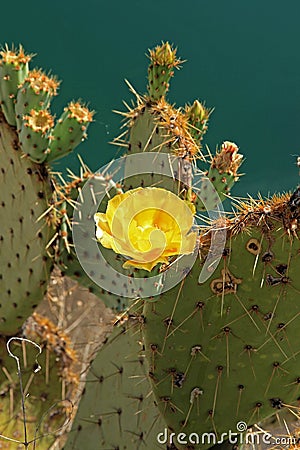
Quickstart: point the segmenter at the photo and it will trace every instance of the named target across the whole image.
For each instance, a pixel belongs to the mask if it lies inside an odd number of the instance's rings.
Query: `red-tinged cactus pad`
[[[298,400],[300,340],[299,217],[299,188],[294,194],[275,197],[268,201],[258,201],[240,205],[240,211],[233,220],[226,223],[228,235],[222,258],[217,268],[206,282],[199,286],[198,279],[210,243],[206,233],[201,239],[202,259],[193,268],[182,284],[160,296],[156,302],[145,302],[143,313],[146,319],[143,328],[147,360],[150,367],[152,385],[157,401],[163,397],[169,397],[173,408],[158,406],[170,429],[177,435],[182,432],[188,436],[195,433],[187,445],[178,445],[183,449],[204,449],[212,445],[213,441],[201,441],[202,433],[213,433],[216,439],[230,430],[236,433],[236,424],[241,420],[249,426],[276,413],[287,405],[297,405]]]

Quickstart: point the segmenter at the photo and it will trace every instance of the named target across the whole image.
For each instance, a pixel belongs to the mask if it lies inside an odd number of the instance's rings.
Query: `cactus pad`
[[[298,399],[300,318],[298,301],[300,293],[299,268],[299,232],[296,224],[300,214],[298,190],[291,196],[274,197],[269,201],[259,201],[241,205],[239,213],[235,219],[227,222],[228,237],[221,262],[209,280],[199,286],[198,278],[204,258],[197,264],[179,287],[163,294],[155,303],[146,301],[143,313],[146,319],[143,329],[147,357],[150,368],[153,388],[157,400],[165,396],[169,397],[174,408],[159,408],[170,429],[176,433],[195,433],[186,446],[181,444],[180,448],[196,449],[209,447],[207,440],[200,446],[195,435],[199,434],[200,444],[203,433],[213,433],[217,439],[229,430],[236,432],[236,424],[242,420],[249,426],[275,413],[286,405],[295,405]],[[207,235],[203,235],[201,243],[204,256]]]
[[[0,281],[1,298],[0,307],[0,334],[14,335],[21,327],[24,321],[32,312],[44,295],[46,290],[52,262],[47,249],[47,245],[54,233],[55,217],[50,214],[44,214],[48,210],[52,194],[52,186],[46,167],[38,165],[25,158],[18,144],[17,134],[6,123],[4,117],[0,114],[0,176],[2,187],[0,197],[1,230],[0,235],[1,258]]]
[[[9,125],[16,126],[16,119],[14,106],[16,99],[19,85],[22,84],[28,73],[28,64],[31,59],[31,56],[24,53],[22,46],[17,49],[12,48],[10,51],[7,47],[0,52],[2,58],[0,62],[0,102],[2,110]]]
[[[78,450],[84,448],[88,450],[102,450],[107,449],[132,450],[162,448],[156,441],[156,435],[163,430],[165,426],[154,403],[149,383],[146,376],[145,361],[143,356],[141,343],[139,343],[140,335],[138,328],[142,325],[139,321],[142,317],[132,317],[127,330],[122,326],[115,329],[96,357],[91,367],[76,418],[67,443],[64,450]]]
[[[54,123],[53,117],[51,115],[47,110],[37,110],[32,109],[29,114],[23,116],[22,124],[20,129],[19,136],[21,146],[24,153],[31,158],[31,160],[38,163],[43,163],[46,159],[47,155],[50,151],[49,144],[50,146],[50,133]]]
[[[15,107],[15,112],[18,132],[21,129],[23,121],[23,116],[29,114],[31,110],[47,109],[53,96],[57,95],[57,91],[59,84],[55,77],[49,77],[40,70],[35,69],[30,71],[26,77],[23,84],[19,87]]]
[[[86,132],[90,122],[92,122],[93,113],[79,102],[71,102],[65,109],[62,115],[56,124],[51,135],[50,152],[47,158],[47,162],[50,162],[66,155],[74,150],[87,136]]]
[[[148,69],[148,90],[151,100],[158,100],[164,96],[168,92],[170,78],[174,75],[174,68],[178,67],[182,62],[176,56],[176,49],[173,49],[168,42],[166,42],[152,50],[150,50],[150,57],[151,63]]]

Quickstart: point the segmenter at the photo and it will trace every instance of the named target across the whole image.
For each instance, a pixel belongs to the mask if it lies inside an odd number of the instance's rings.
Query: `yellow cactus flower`
[[[106,213],[95,213],[96,231],[96,236],[98,240],[104,247],[112,249],[115,253],[122,255],[129,259],[123,265],[124,269],[132,266],[150,271],[159,263],[169,264],[169,257],[177,255],[191,254],[195,249],[197,233],[191,230],[194,218],[193,213],[187,204],[177,196],[171,192],[161,188],[148,187],[134,189],[122,194],[118,194],[108,202]]]

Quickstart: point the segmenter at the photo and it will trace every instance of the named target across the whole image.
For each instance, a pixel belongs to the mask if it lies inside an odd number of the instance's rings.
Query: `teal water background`
[[[146,88],[147,50],[163,40],[168,40],[177,46],[179,56],[187,61],[173,79],[169,99],[179,106],[198,98],[205,101],[207,106],[215,108],[205,142],[212,149],[226,139],[237,143],[246,159],[243,168],[246,175],[234,189],[233,194],[243,196],[259,191],[264,195],[294,188],[300,180],[295,161],[300,151],[300,1],[296,0],[250,0],[172,0],[130,0],[124,1],[80,0],[16,1],[1,4],[0,43],[22,43],[28,52],[37,53],[33,64],[55,74],[63,81],[59,95],[53,103],[53,111],[59,116],[64,104],[79,97],[87,101],[97,113],[89,132],[89,138],[80,148],[80,153],[92,170],[98,169],[115,155],[116,148],[108,144],[119,132],[120,117],[112,113],[112,109],[125,110],[121,100],[129,102],[132,97],[123,81],[126,77],[142,94]],[[76,155],[70,155],[58,168],[64,170],[67,166],[77,172],[79,165]]]

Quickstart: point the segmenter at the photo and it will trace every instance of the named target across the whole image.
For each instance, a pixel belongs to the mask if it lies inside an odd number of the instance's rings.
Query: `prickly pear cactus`
[[[139,153],[152,152],[156,153],[160,152],[167,153],[177,158],[177,163],[173,170],[173,180],[155,174],[160,162],[153,159],[153,175],[145,174],[145,167],[141,158],[140,166],[135,160],[127,162],[124,187],[126,189],[138,186],[161,186],[174,192],[186,199],[194,202],[198,210],[213,209],[228,196],[233,185],[239,178],[238,170],[242,162],[242,156],[238,152],[238,148],[235,144],[225,141],[214,157],[209,151],[206,155],[202,148],[202,139],[207,130],[209,117],[212,111],[196,100],[192,105],[186,105],[184,109],[170,105],[166,99],[169,88],[169,82],[174,73],[174,68],[179,68],[182,61],[176,57],[177,50],[172,48],[169,43],[164,43],[150,51],[150,63],[148,71],[148,95],[139,95],[129,83],[129,87],[136,99],[136,106],[132,108],[128,107],[128,112],[119,113],[126,119],[127,131],[115,139],[115,144],[126,148],[129,155]],[[193,187],[195,192],[200,191],[208,193],[205,200],[211,203],[205,204],[191,192],[192,176],[192,165],[195,171],[195,162],[200,160],[202,179],[201,185]],[[140,175],[135,175],[140,169]],[[135,176],[131,176],[134,171]]]
[[[150,377],[157,403],[171,433],[175,433],[171,439],[181,448],[207,448],[224,433],[245,431],[235,427],[239,421],[249,426],[259,420],[270,416],[286,405],[297,400],[297,356],[299,349],[293,347],[299,326],[297,301],[300,291],[297,275],[299,199],[299,190],[293,194],[240,205],[234,219],[225,219],[200,233],[200,258],[179,286],[157,297],[144,301],[145,322],[142,327]],[[204,172],[201,186],[193,186],[189,168],[197,158],[207,162],[200,147],[203,134],[206,130],[209,112],[201,108],[197,102],[183,112],[169,106],[165,98],[168,86],[165,69],[157,70],[160,63],[156,61],[154,65],[156,75],[155,92],[144,98],[137,94],[137,107],[125,114],[129,131],[129,143],[123,136],[115,141],[128,148],[128,153],[168,152],[178,158],[178,172],[181,185],[186,191],[184,198],[194,202],[193,190],[200,190],[204,201],[197,204],[197,209],[213,208],[228,195],[233,184],[238,178],[238,172],[242,159],[235,144],[226,141],[214,156],[208,154],[209,166]],[[205,283],[199,285],[199,274],[211,250],[209,237],[218,229],[226,229],[227,238],[220,264]],[[159,178],[141,176],[140,186],[156,185]],[[126,180],[128,189],[138,185],[137,177],[132,179]],[[160,179],[161,187],[174,191],[165,180]],[[210,440],[200,441],[203,433],[211,433]],[[150,90],[153,80],[153,67],[150,66]],[[157,49],[157,53],[164,51],[169,54],[167,46]],[[178,195],[182,196],[182,190],[177,190]],[[209,191],[210,182],[214,188]],[[139,171],[143,174],[142,164]]]
[[[127,147],[128,154],[148,152],[165,152],[177,158],[177,175],[180,183],[164,179],[160,176],[143,174],[144,168],[141,159],[140,175],[136,173],[140,169],[135,165],[130,167],[130,160],[126,167],[126,179],[122,188],[126,190],[138,186],[154,185],[158,182],[164,187],[190,200],[195,200],[189,196],[191,185],[191,166],[198,157],[205,164],[206,160],[201,150],[200,144],[207,127],[207,123],[210,112],[197,101],[184,111],[176,109],[167,103],[165,96],[168,89],[168,83],[164,72],[165,68],[161,69],[159,61],[154,61],[156,53],[165,52],[170,53],[170,46],[164,45],[151,54],[151,59],[149,82],[149,96],[142,97],[131,88],[136,95],[137,107],[124,114],[127,121],[128,132],[127,137],[123,135],[115,140],[115,144]],[[128,443],[124,436],[120,439],[115,434],[109,439],[110,433],[107,429],[107,419],[103,420],[106,414],[99,411],[98,418],[94,414],[97,405],[91,407],[90,403],[96,398],[94,389],[88,388],[80,406],[78,418],[74,430],[78,427],[69,441],[67,448],[79,448],[86,439],[87,434],[95,433],[95,438],[91,440],[93,447],[104,448],[122,448],[140,445],[140,441]],[[207,197],[213,197],[213,205],[219,200],[217,191],[224,194],[229,193],[230,188],[238,178],[237,172],[242,158],[238,153],[238,149],[234,144],[225,142],[215,157],[209,156],[210,162],[207,174],[207,187],[202,187],[207,193]],[[99,354],[95,362],[101,369],[96,377],[92,370],[92,378],[95,382],[101,378],[101,387],[104,399],[105,377],[100,375],[107,365],[106,354],[116,360],[115,351],[119,352],[120,339],[114,344],[118,346],[118,350],[105,346]],[[157,397],[156,401],[161,411],[165,412],[170,410],[174,412],[177,408],[173,403],[171,396],[173,389],[169,393]],[[151,89],[151,78],[154,65],[157,72],[162,74],[162,90],[156,87],[161,84],[158,79],[154,94]],[[151,438],[147,437],[145,443],[149,446],[158,445],[157,435],[164,431],[165,427],[161,426]],[[148,361],[149,373],[155,378],[155,371],[152,364],[157,350],[153,343],[151,356]],[[108,410],[115,411],[122,409],[115,406],[115,399],[108,398],[109,405]],[[123,348],[132,348],[127,335],[121,337],[124,342]],[[135,425],[135,431],[133,435],[140,438],[144,436]],[[107,260],[111,262],[115,254],[107,252]],[[173,66],[177,66],[175,52],[172,50]],[[214,183],[214,192],[208,192],[210,183]],[[106,392],[112,392],[115,388],[106,388]],[[198,208],[203,209],[205,205],[199,203]],[[149,417],[153,421],[153,411]],[[122,412],[121,419],[127,416]],[[127,375],[124,382],[129,383]],[[155,159],[153,167],[155,172]],[[145,323],[141,327],[144,329]]]
[[[252,424],[271,415],[289,404],[296,405],[299,380],[298,365],[299,315],[297,301],[300,291],[298,276],[300,199],[299,189],[293,194],[240,204],[235,217],[221,220],[199,234],[200,256],[193,268],[176,287],[151,299],[137,300],[139,315],[127,310],[130,316],[126,333],[120,326],[116,329],[94,361],[78,416],[66,448],[81,448],[90,442],[93,448],[106,449],[174,448],[189,449],[207,448],[224,433],[235,432],[237,423]],[[97,255],[86,252],[86,260],[95,267],[85,273],[74,247],[71,217],[80,205],[83,187],[87,181],[90,191],[90,202],[97,202],[97,191],[93,190],[95,175],[83,165],[81,174],[68,183],[51,174],[50,163],[72,151],[86,136],[87,127],[92,120],[92,112],[78,102],[70,103],[56,123],[49,109],[52,97],[57,94],[58,82],[39,70],[29,71],[30,56],[20,49],[2,50],[0,66],[0,176],[5,187],[0,196],[2,230],[0,234],[1,258],[0,286],[2,297],[0,304],[0,334],[9,336],[20,333],[25,320],[43,297],[55,260],[62,270],[105,300],[108,305],[120,310],[127,308],[127,300],[104,291],[89,278],[97,265]],[[236,145],[226,140],[214,156],[203,150],[202,141],[212,112],[198,101],[181,109],[171,106],[166,100],[170,79],[181,63],[170,45],[166,43],[150,51],[148,94],[141,96],[130,87],[136,98],[136,106],[124,113],[128,130],[115,140],[116,144],[126,148],[127,154],[166,153],[175,161],[173,178],[159,176],[158,163],[153,159],[153,173],[144,173],[143,159],[139,165],[126,163],[124,184],[113,184],[113,175],[97,174],[107,195],[99,209],[104,212],[109,198],[136,187],[158,186],[177,194],[194,211],[213,209],[230,194],[230,189],[238,179],[242,158]],[[27,400],[27,432],[15,406],[21,402],[11,355],[3,352],[3,422],[0,415],[1,433],[9,438],[8,445],[29,446],[29,440],[38,438],[43,448],[49,448],[54,439],[46,434],[55,433],[67,419],[69,410],[61,401],[72,398],[78,378],[70,367],[75,359],[66,339],[46,319],[36,316],[23,328],[26,337],[37,343],[47,341],[44,364],[46,377],[42,381],[28,369],[36,363],[36,346],[24,353],[24,346],[16,350],[23,360],[25,394],[30,391],[31,397]],[[214,232],[224,228],[227,238],[220,264],[212,270],[210,279],[199,285],[199,273],[211,255],[210,246]],[[108,263],[124,275],[123,257],[106,248],[103,252]],[[202,175],[201,185],[193,185],[193,171]],[[45,428],[36,425],[38,418],[48,415]],[[47,393],[43,408],[34,401],[43,398],[45,384]],[[201,440],[204,433],[210,433],[210,440]],[[131,277],[144,275],[133,269]],[[165,267],[161,266],[153,272],[163,273]],[[71,395],[59,395],[69,388]],[[132,328],[132,322],[138,323],[138,327]]]
[[[213,208],[219,201],[218,192],[223,200],[230,192],[230,188],[239,177],[238,170],[243,158],[238,152],[238,147],[233,143],[225,142],[215,156],[209,155],[205,157],[201,150],[201,141],[206,130],[210,113],[198,100],[183,110],[170,105],[165,98],[169,87],[169,80],[173,74],[173,68],[178,68],[181,62],[176,56],[176,51],[167,42],[150,52],[149,83],[147,95],[139,95],[130,84],[130,91],[136,96],[136,106],[121,115],[125,118],[127,130],[115,139],[114,143],[126,149],[129,156],[138,154],[153,153],[152,173],[145,173],[145,164],[142,157],[140,161],[128,159],[125,165],[124,180],[118,188],[109,189],[109,183],[102,188],[108,190],[108,198],[113,197],[118,192],[124,192],[138,186],[162,186],[192,202],[201,210],[205,209],[204,204],[190,190],[192,179],[192,166],[198,158],[207,170],[203,174],[203,186],[198,186],[197,190],[201,189],[207,193],[203,197],[207,208],[209,199]],[[87,276],[94,274],[98,255],[84,249],[86,264],[91,267],[90,272],[86,274],[79,262],[74,250],[70,234],[70,245],[60,245],[56,260],[64,273],[74,278],[102,298],[108,306],[118,310],[125,309],[127,302],[121,297],[112,295],[102,289]],[[90,187],[94,203],[97,204],[97,190],[93,186],[93,175],[83,166],[83,177],[75,177],[64,188],[61,196],[71,200],[67,202],[67,217],[72,217],[73,213],[71,205],[76,207],[76,200],[82,203],[81,194],[84,183]],[[175,160],[169,177],[158,174],[161,161],[155,157],[158,152],[165,153]],[[109,264],[122,274],[126,274],[122,268],[122,262],[112,252],[102,249],[105,258]],[[100,209],[105,210],[106,200]],[[113,279],[111,283],[118,283],[118,279]],[[151,82],[156,79],[155,87]],[[165,73],[167,65],[170,70]],[[101,278],[98,284],[101,286]],[[106,183],[112,180],[107,179]]]
[[[103,450],[109,448],[123,450],[130,449],[137,450],[143,447],[153,450],[156,440],[156,435],[162,431],[165,426],[155,403],[147,377],[147,373],[139,329],[141,325],[142,316],[132,315],[127,325],[116,326],[110,337],[95,358],[91,367],[75,421],[71,430],[69,440],[63,449],[67,450],[92,449]],[[156,444],[155,448],[164,448],[166,447]]]
[[[298,400],[300,319],[298,301],[300,292],[299,269],[299,231],[297,225],[300,216],[299,189],[293,194],[274,197],[268,201],[258,201],[242,204],[235,218],[222,224],[227,230],[227,240],[221,261],[211,277],[200,286],[198,280],[209,239],[205,236],[200,237],[202,257],[180,285],[158,297],[156,302],[145,302],[143,332],[147,357],[150,368],[152,384],[156,399],[169,398],[169,407],[158,406],[169,427],[175,434],[172,439],[181,448],[207,448],[214,443],[212,435],[218,440],[223,433],[244,431],[236,424],[243,422],[249,426],[275,413],[287,405],[296,404]],[[207,433],[212,433],[209,441]]]
[[[69,220],[66,214],[66,204],[73,201],[62,194],[61,180],[52,173],[48,164],[73,150],[85,137],[87,128],[92,119],[92,112],[78,102],[71,102],[66,108],[61,118],[55,123],[49,109],[51,99],[56,93],[58,83],[55,78],[46,76],[41,70],[29,70],[30,56],[26,55],[21,47],[15,50],[4,49],[1,53],[0,70],[0,98],[2,111],[0,115],[0,177],[2,185],[0,197],[0,218],[1,222],[0,243],[0,285],[1,293],[0,314],[1,358],[2,374],[0,378],[1,392],[0,432],[1,436],[1,448],[50,448],[73,416],[73,402],[76,398],[77,388],[79,381],[79,366],[69,338],[47,318],[35,314],[28,319],[45,295],[54,264],[57,245],[68,247],[67,235]]]
[[[60,196],[59,184],[51,172],[48,162],[65,155],[78,145],[85,136],[86,129],[92,118],[92,113],[78,102],[72,102],[55,125],[49,109],[51,99],[56,93],[59,84],[54,77],[48,77],[40,70],[29,71],[30,55],[26,55],[22,47],[18,49],[6,49],[1,52],[0,71],[0,97],[2,112],[0,116],[0,178],[3,188],[0,195],[0,215],[1,223],[0,244],[1,252],[0,287],[1,291],[0,318],[0,335],[13,335],[21,329],[23,323],[42,299],[46,291],[50,274],[53,268],[55,250],[52,245],[58,238],[65,242],[63,229],[65,216],[61,213],[61,206],[65,199]]]
[[[52,97],[56,95],[59,84],[55,77],[49,77],[40,70],[29,70],[30,57],[21,47],[17,50],[3,50],[0,66],[1,106],[9,125],[16,125],[18,134],[3,123],[1,158],[3,158],[1,177],[6,184],[10,183],[11,187],[2,192],[1,207],[5,226],[1,240],[4,257],[1,283],[6,299],[2,304],[3,333],[11,334],[19,330],[23,321],[40,301],[44,295],[54,260],[58,263],[62,270],[103,298],[107,305],[119,310],[127,306],[125,301],[104,291],[88,277],[79,262],[73,247],[71,228],[71,217],[83,184],[94,175],[83,166],[82,176],[73,178],[70,183],[61,182],[50,173],[49,163],[69,153],[85,138],[88,125],[92,120],[92,112],[78,102],[73,102],[67,106],[61,118],[55,123],[49,109]],[[177,157],[176,175],[179,181],[163,179],[163,183],[182,197],[191,200],[191,164],[198,157],[204,162],[205,158],[200,149],[200,142],[206,130],[210,111],[197,101],[183,111],[170,106],[165,98],[174,69],[179,67],[180,61],[169,44],[164,44],[150,52],[149,83],[149,96],[137,96],[137,107],[125,113],[129,134],[128,139],[116,138],[116,144],[127,147],[128,153],[164,151]],[[216,184],[215,191],[228,193],[230,187],[238,177],[237,170],[241,158],[237,153],[237,148],[224,145],[228,163],[225,168],[213,160],[207,173],[211,182]],[[137,185],[151,185],[162,182],[162,178],[154,175],[137,175],[138,167],[134,167],[135,175],[131,176],[132,170],[128,162],[124,190]],[[108,251],[105,256],[109,263],[116,265],[121,272],[121,265]],[[26,263],[19,267],[23,254]],[[199,210],[204,207],[195,201]],[[24,242],[23,235],[28,236],[28,241]],[[14,229],[18,222],[20,228]]]

